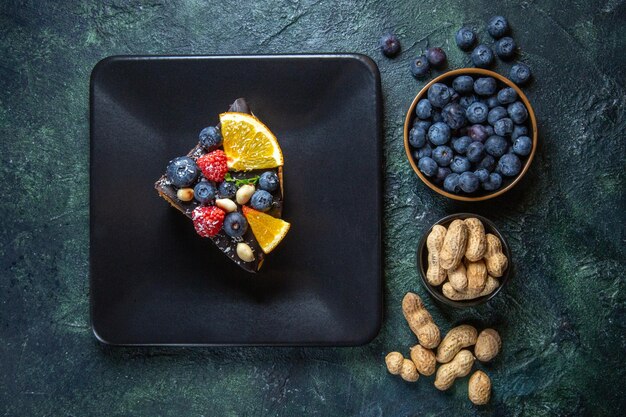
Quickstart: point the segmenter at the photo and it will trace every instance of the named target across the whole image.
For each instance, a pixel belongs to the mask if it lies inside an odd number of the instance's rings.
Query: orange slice
[[[275,168],[283,165],[283,156],[277,139],[265,125],[253,116],[243,113],[227,112],[220,115],[221,129],[223,140],[223,147],[228,159],[228,167],[233,170],[240,171],[246,171],[257,169]]]
[[[268,254],[283,240],[290,228],[290,224],[283,220],[269,215],[246,206],[241,207],[245,216],[250,226],[255,237],[264,253]]]

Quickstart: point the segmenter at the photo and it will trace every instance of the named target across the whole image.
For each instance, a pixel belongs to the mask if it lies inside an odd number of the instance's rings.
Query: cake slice
[[[194,227],[199,235],[210,239],[228,257],[246,271],[255,273],[262,267],[266,254],[272,251],[288,232],[290,224],[281,219],[283,203],[283,157],[279,144],[270,130],[253,115],[244,99],[239,98],[232,104],[227,112],[220,115],[220,123],[215,127],[210,126],[200,132],[198,144],[185,156],[175,158],[168,163],[165,174],[155,183],[155,187],[161,197],[193,221]],[[249,218],[255,226],[250,228]],[[259,217],[268,220],[259,222]]]

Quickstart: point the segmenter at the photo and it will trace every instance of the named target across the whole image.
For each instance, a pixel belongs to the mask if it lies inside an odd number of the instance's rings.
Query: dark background
[[[0,4],[0,316],[0,412],[6,416],[49,415],[165,416],[306,415],[417,416],[484,415],[528,416],[557,415],[620,415],[626,410],[624,354],[626,310],[623,273],[625,265],[624,194],[626,39],[626,3],[622,0],[590,1],[411,1],[317,2],[157,1],[148,2],[4,1]],[[90,70],[103,57],[115,54],[175,54],[280,53],[286,52],[359,52],[372,56],[380,65],[385,105],[385,317],[381,333],[371,344],[356,348],[296,348],[116,349],[100,346],[90,332],[88,310],[88,86]],[[520,58],[534,69],[535,80],[526,91],[539,119],[540,149],[528,174],[515,189],[498,199],[473,205],[450,202],[421,184],[407,162],[402,144],[402,126],[406,109],[421,86],[408,73],[408,61],[429,44],[446,48],[451,68],[467,66],[470,59],[453,45],[454,32],[464,23],[478,27],[480,38],[489,41],[483,23],[495,12],[508,16],[522,51]],[[423,231],[445,214],[471,210],[495,221],[512,246],[515,274],[507,288],[488,305],[465,312],[436,307],[418,281],[414,251]],[[410,385],[386,373],[383,357],[390,350],[406,352],[415,341],[400,312],[400,300],[408,289],[420,293],[443,331],[465,320],[498,328],[504,340],[503,354],[486,369],[495,387],[490,405],[479,409],[467,400],[467,377],[446,393],[437,392],[430,376]],[[399,33],[405,50],[395,61],[382,58],[376,47],[379,35],[389,27]],[[496,67],[506,75],[509,64]]]

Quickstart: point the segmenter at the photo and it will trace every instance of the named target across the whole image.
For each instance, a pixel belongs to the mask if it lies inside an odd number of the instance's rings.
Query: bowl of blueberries
[[[495,72],[480,68],[465,68],[447,72],[433,79],[417,94],[407,113],[404,128],[404,145],[409,162],[420,179],[429,187],[440,194],[456,200],[467,201],[481,201],[499,196],[514,187],[526,173],[533,159],[537,145],[537,127],[534,112],[526,96],[515,83]]]

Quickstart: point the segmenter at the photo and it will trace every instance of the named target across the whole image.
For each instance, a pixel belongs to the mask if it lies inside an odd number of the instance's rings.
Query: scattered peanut
[[[467,288],[465,292],[468,294],[478,294],[482,292],[486,285],[487,277],[487,270],[485,264],[482,260],[475,262],[469,262],[467,265],[467,282],[468,280]]]
[[[483,289],[480,293],[474,294],[456,291],[450,284],[449,282],[444,283],[442,287],[442,291],[445,296],[450,299],[455,301],[464,300],[470,300],[485,296],[491,294],[495,289],[499,287],[499,282],[494,278],[488,275],[485,285]]]
[[[443,391],[449,389],[453,384],[455,379],[459,377],[463,377],[469,374],[474,363],[475,358],[469,350],[460,350],[451,362],[441,365],[437,371],[434,384],[436,388]]]
[[[482,331],[478,336],[474,350],[476,358],[482,362],[486,362],[490,361],[497,356],[501,348],[501,339],[497,331],[489,328]]]
[[[238,189],[236,193],[236,201],[239,205],[243,205],[247,203],[255,192],[255,188],[254,186],[249,184],[245,184]]]
[[[436,286],[440,285],[446,279],[446,270],[440,266],[440,257],[439,253],[443,244],[446,233],[446,227],[439,225],[435,225],[428,236],[426,243],[428,250],[428,266],[426,276],[427,280],[431,285]]]
[[[475,344],[477,340],[477,331],[472,325],[460,325],[450,330],[439,345],[436,357],[437,361],[441,363],[448,363],[454,358],[461,349]]]
[[[467,288],[468,282],[467,274],[466,271],[466,267],[462,261],[456,268],[448,270],[448,279],[450,284],[455,290],[459,291],[463,291]]]
[[[215,205],[223,210],[228,213],[233,212],[237,210],[237,204],[231,200],[227,198],[223,199],[217,199],[216,198]]]
[[[414,363],[409,359],[404,359],[402,365],[400,375],[402,379],[408,382],[414,382],[418,380],[419,374]]]
[[[192,188],[181,188],[177,190],[177,198],[181,201],[186,202],[191,201],[194,197],[194,192]]]
[[[385,360],[388,371],[393,375],[399,375],[402,369],[404,359],[403,355],[399,352],[394,351],[386,355]]]
[[[508,260],[502,251],[502,245],[498,237],[492,234],[486,234],[487,245],[487,249],[484,257],[489,275],[498,278],[502,276],[507,268],[508,264]]]
[[[486,250],[486,240],[484,226],[480,220],[476,218],[466,218],[464,221],[468,229],[468,237],[467,248],[465,253],[465,257],[468,261],[475,262],[483,258]]]
[[[428,312],[419,296],[410,292],[404,296],[402,303],[402,310],[410,328],[417,337],[419,342],[423,347],[431,349],[437,347],[440,341],[440,334],[439,329],[434,323],[432,317]]]
[[[237,244],[236,251],[237,254],[240,259],[245,262],[250,262],[254,261],[255,257],[253,252],[249,245],[243,242],[241,242]]]
[[[478,370],[471,376],[469,381],[468,388],[468,395],[471,402],[477,405],[484,405],[488,403],[490,399],[491,391],[491,382],[489,377],[482,371]]]
[[[426,376],[432,375],[435,371],[436,367],[436,360],[434,352],[431,350],[425,348],[419,344],[414,346],[410,350],[410,355],[411,359],[415,365],[419,373]]]
[[[440,266],[447,270],[455,268],[461,261],[466,250],[468,230],[466,225],[463,220],[456,219],[452,222],[448,228],[440,253]]]

